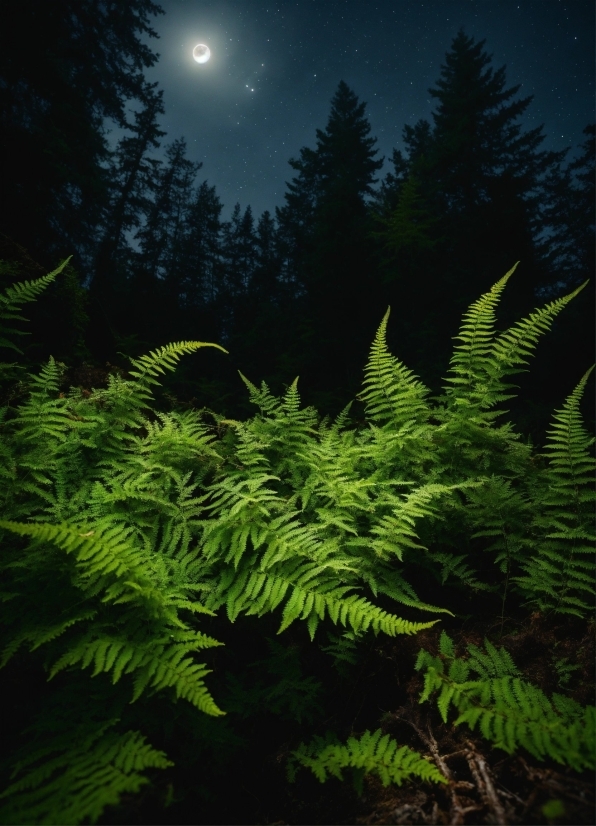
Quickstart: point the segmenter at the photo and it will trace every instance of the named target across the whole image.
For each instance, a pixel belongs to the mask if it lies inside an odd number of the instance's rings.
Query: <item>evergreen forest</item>
[[[462,28],[447,49],[431,94],[434,120],[403,126],[404,153],[395,149],[386,174],[362,99],[341,78],[311,145],[290,160],[284,201],[271,213],[254,215],[249,204],[224,205],[180,138],[169,142],[159,123],[168,101],[143,74],[158,58],[148,45],[160,7],[151,0],[113,3],[20,0],[0,36],[0,178],[4,200],[0,229],[0,684],[3,699],[0,822],[8,824],[594,824],[596,713],[594,702],[594,376],[595,124],[587,123],[574,150],[544,150],[544,128],[524,129],[519,121],[533,104]],[[121,130],[115,146],[107,139],[107,121]]]

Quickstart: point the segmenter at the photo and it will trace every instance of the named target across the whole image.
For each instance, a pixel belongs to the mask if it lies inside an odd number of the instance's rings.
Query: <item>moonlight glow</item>
[[[198,44],[193,50],[193,56],[194,60],[198,63],[204,63],[208,61],[211,55],[210,49],[206,45],[202,44]]]

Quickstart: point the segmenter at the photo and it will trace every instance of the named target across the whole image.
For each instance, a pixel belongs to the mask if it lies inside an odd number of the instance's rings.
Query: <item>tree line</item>
[[[201,164],[190,161],[183,137],[164,146],[158,118],[164,113],[163,92],[142,74],[158,58],[139,38],[153,34],[149,19],[162,11],[152,0],[132,0],[125,5],[82,0],[75,7],[63,0],[47,4],[23,0],[0,37],[0,169],[7,209],[2,222],[0,258],[20,261],[20,277],[54,266],[60,256],[74,255],[69,277],[49,291],[33,318],[37,342],[27,353],[35,362],[51,353],[74,369],[80,364],[121,364],[170,341],[195,340],[219,342],[231,355],[196,357],[168,386],[178,402],[212,406],[231,415],[244,408],[244,389],[236,370],[279,391],[299,374],[303,397],[324,412],[335,413],[358,394],[369,344],[388,304],[392,306],[393,351],[438,391],[462,312],[517,261],[521,262],[500,319],[504,327],[528,313],[542,298],[560,295],[589,278],[590,286],[543,346],[525,394],[532,402],[512,412],[539,432],[549,412],[571,390],[564,383],[568,366],[586,369],[593,344],[594,266],[594,124],[587,124],[574,161],[567,158],[570,150],[545,151],[543,126],[524,131],[519,121],[533,100],[519,95],[520,85],[507,86],[505,67],[494,70],[484,44],[460,31],[452,41],[431,94],[435,104],[431,120],[403,126],[404,153],[395,149],[386,176],[362,100],[341,80],[333,96],[326,126],[316,130],[315,142],[289,161],[292,172],[282,205],[258,217],[237,203],[229,220],[222,220],[223,205],[214,186],[200,178]],[[119,126],[125,136],[110,150],[105,131],[106,117]]]

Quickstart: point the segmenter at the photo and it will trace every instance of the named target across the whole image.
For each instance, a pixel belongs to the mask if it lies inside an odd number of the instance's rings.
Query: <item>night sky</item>
[[[188,144],[188,158],[204,162],[197,178],[215,185],[227,218],[237,200],[243,208],[250,204],[255,215],[282,205],[286,183],[294,174],[287,161],[303,146],[315,147],[315,130],[326,126],[332,96],[343,79],[367,105],[366,112],[381,155],[390,158],[393,148],[403,148],[402,133],[404,125],[431,118],[436,102],[426,91],[436,85],[445,56],[460,26],[477,41],[483,39],[495,70],[506,64],[506,88],[522,83],[516,98],[535,95],[522,121],[525,130],[544,124],[544,149],[573,148],[585,138],[581,130],[594,119],[594,5],[592,0],[397,0],[391,2],[355,0],[277,0],[160,0],[165,13],[152,22],[160,38],[147,41],[161,57],[146,77],[163,87],[166,113],[160,124],[167,132],[163,144],[184,135]],[[192,59],[192,49],[200,42],[211,48],[211,60],[200,65]]]

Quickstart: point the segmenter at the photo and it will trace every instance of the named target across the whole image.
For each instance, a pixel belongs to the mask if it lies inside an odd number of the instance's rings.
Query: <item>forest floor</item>
[[[308,769],[300,769],[293,785],[286,780],[286,760],[300,740],[311,740],[313,727],[303,723],[299,728],[264,716],[250,722],[244,732],[251,745],[230,758],[224,770],[209,779],[209,760],[200,760],[192,773],[175,788],[182,793],[168,808],[158,807],[168,789],[156,775],[153,787],[103,816],[101,823],[148,823],[259,824],[266,826],[292,826],[296,824],[492,824],[595,824],[593,773],[578,773],[551,761],[540,761],[522,750],[512,755],[493,747],[476,731],[443,723],[435,705],[418,703],[423,680],[412,666],[421,647],[437,654],[439,633],[435,627],[411,637],[377,639],[353,673],[338,679],[326,723],[328,728],[356,733],[381,727],[384,732],[433,760],[448,781],[446,786],[418,781],[384,787],[376,776],[367,775],[359,797],[346,771],[343,782],[331,777],[322,785]],[[594,703],[594,624],[533,614],[495,642],[508,650],[526,678],[549,694],[559,691],[583,704]],[[449,628],[458,645],[481,644],[488,634],[495,640],[495,628],[468,621],[461,629]],[[297,632],[285,644],[298,645],[309,642]]]

